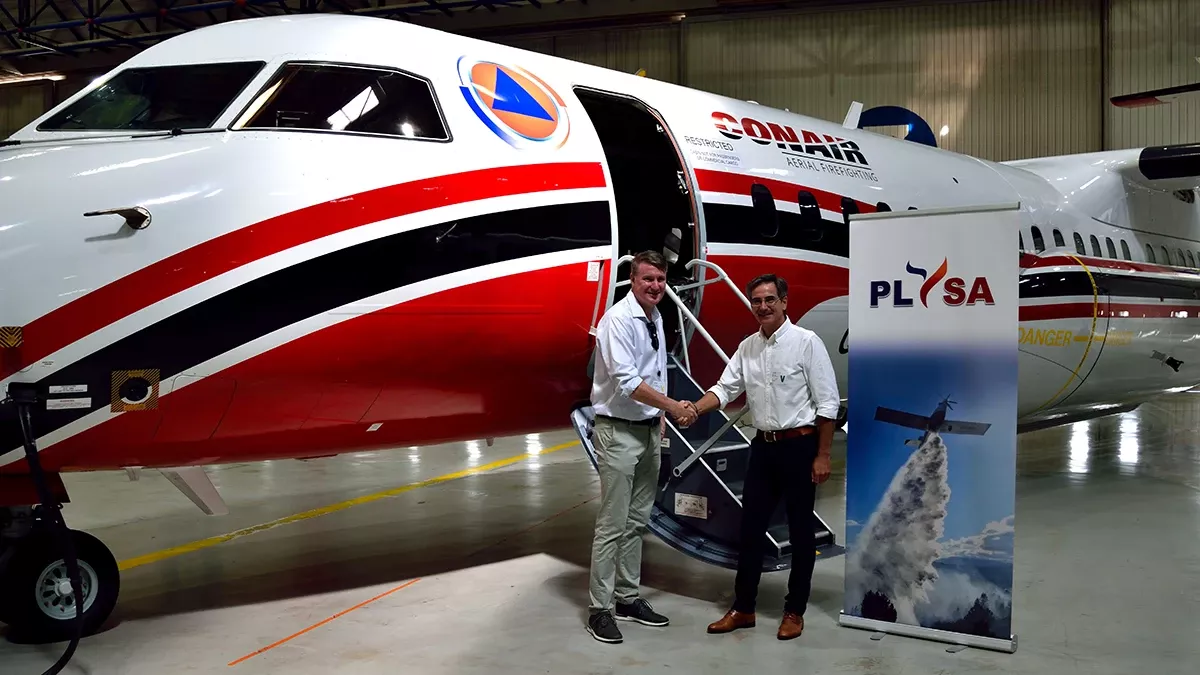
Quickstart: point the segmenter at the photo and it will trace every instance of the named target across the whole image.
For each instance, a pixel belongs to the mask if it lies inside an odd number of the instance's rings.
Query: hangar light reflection
[[[525,438],[525,444],[526,452],[530,457],[527,464],[531,469],[536,470],[540,468],[540,454],[544,449],[540,434],[528,434]]]
[[[1140,448],[1137,433],[1137,419],[1130,417],[1126,417],[1121,420],[1119,431],[1118,459],[1122,464],[1133,465],[1138,464]]]
[[[1069,448],[1069,461],[1068,470],[1072,473],[1086,473],[1088,469],[1089,451],[1089,441],[1087,437],[1088,422],[1076,422],[1072,426]]]

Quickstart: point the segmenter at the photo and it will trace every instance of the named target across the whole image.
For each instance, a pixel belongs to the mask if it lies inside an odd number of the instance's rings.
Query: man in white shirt
[[[777,636],[780,640],[798,637],[802,632],[815,560],[814,525],[815,487],[830,476],[830,445],[840,401],[833,367],[823,342],[811,331],[794,324],[787,317],[787,281],[774,275],[764,275],[752,280],[746,289],[761,329],[743,340],[718,381],[696,404],[697,416],[725,406],[744,392],[758,433],[753,440],[744,486],[739,559],[733,607],[718,621],[708,626],[709,633],[722,633],[755,625],[755,607],[768,521],[781,497],[786,499],[792,554],[792,564],[783,616]]]
[[[596,521],[591,561],[588,631],[600,642],[619,643],[623,639],[610,610],[615,599],[616,618],[665,627],[669,619],[656,613],[645,599],[639,597],[642,539],[656,495],[661,460],[660,445],[665,422],[661,411],[668,412],[685,426],[695,420],[693,405],[667,398],[667,354],[662,317],[657,307],[665,292],[667,263],[661,254],[649,251],[637,254],[631,263],[631,291],[605,313],[597,328],[597,350],[591,400],[596,417],[593,437],[601,483],[601,500]]]

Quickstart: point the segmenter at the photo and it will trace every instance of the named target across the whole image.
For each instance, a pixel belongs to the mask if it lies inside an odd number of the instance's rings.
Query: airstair
[[[675,549],[710,564],[736,570],[738,556],[743,485],[749,458],[752,429],[746,432],[738,423],[748,410],[744,408],[731,414],[718,410],[700,417],[691,426],[680,429],[668,415],[663,443],[659,487],[648,528]],[[730,359],[692,313],[680,296],[691,297],[705,285],[724,282],[752,312],[749,301],[719,266],[704,260],[691,260],[685,267],[690,271],[698,265],[717,274],[707,281],[702,269],[699,281],[667,287],[666,296],[672,303],[659,305],[665,311],[677,311],[681,336],[668,358],[668,396],[677,400],[698,400],[705,391],[692,377],[689,365],[689,341],[698,333],[726,364]],[[764,571],[784,570],[791,567],[792,544],[789,535],[785,500],[781,499],[769,523],[763,565]],[[592,441],[594,415],[590,404],[582,403],[571,412],[572,423],[594,468],[597,459]],[[824,520],[815,512],[815,543],[819,560],[845,552]],[[627,255],[618,261],[618,267],[633,258]],[[627,279],[617,283],[618,287],[630,285]]]

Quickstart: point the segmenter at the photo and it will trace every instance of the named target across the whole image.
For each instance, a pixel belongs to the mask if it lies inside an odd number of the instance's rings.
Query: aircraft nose
[[[119,310],[113,305],[138,305],[127,292],[115,298],[97,299],[96,292],[159,259],[202,238],[204,227],[223,220],[217,204],[229,201],[218,198],[204,201],[209,210],[197,217],[200,196],[218,194],[210,165],[220,159],[217,145],[207,136],[181,136],[177,138],[43,141],[0,146],[0,327],[24,327],[19,359],[9,354],[0,363],[0,379],[42,361],[60,349],[104,325]],[[65,311],[65,306],[88,305],[87,310]],[[181,227],[189,213],[196,227]]]

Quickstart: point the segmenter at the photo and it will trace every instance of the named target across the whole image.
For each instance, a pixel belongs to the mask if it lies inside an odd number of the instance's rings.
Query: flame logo
[[[937,269],[923,284],[920,291],[921,303],[928,308],[927,299],[927,295],[936,285],[940,281],[947,275],[948,259],[944,259],[940,266]]]

